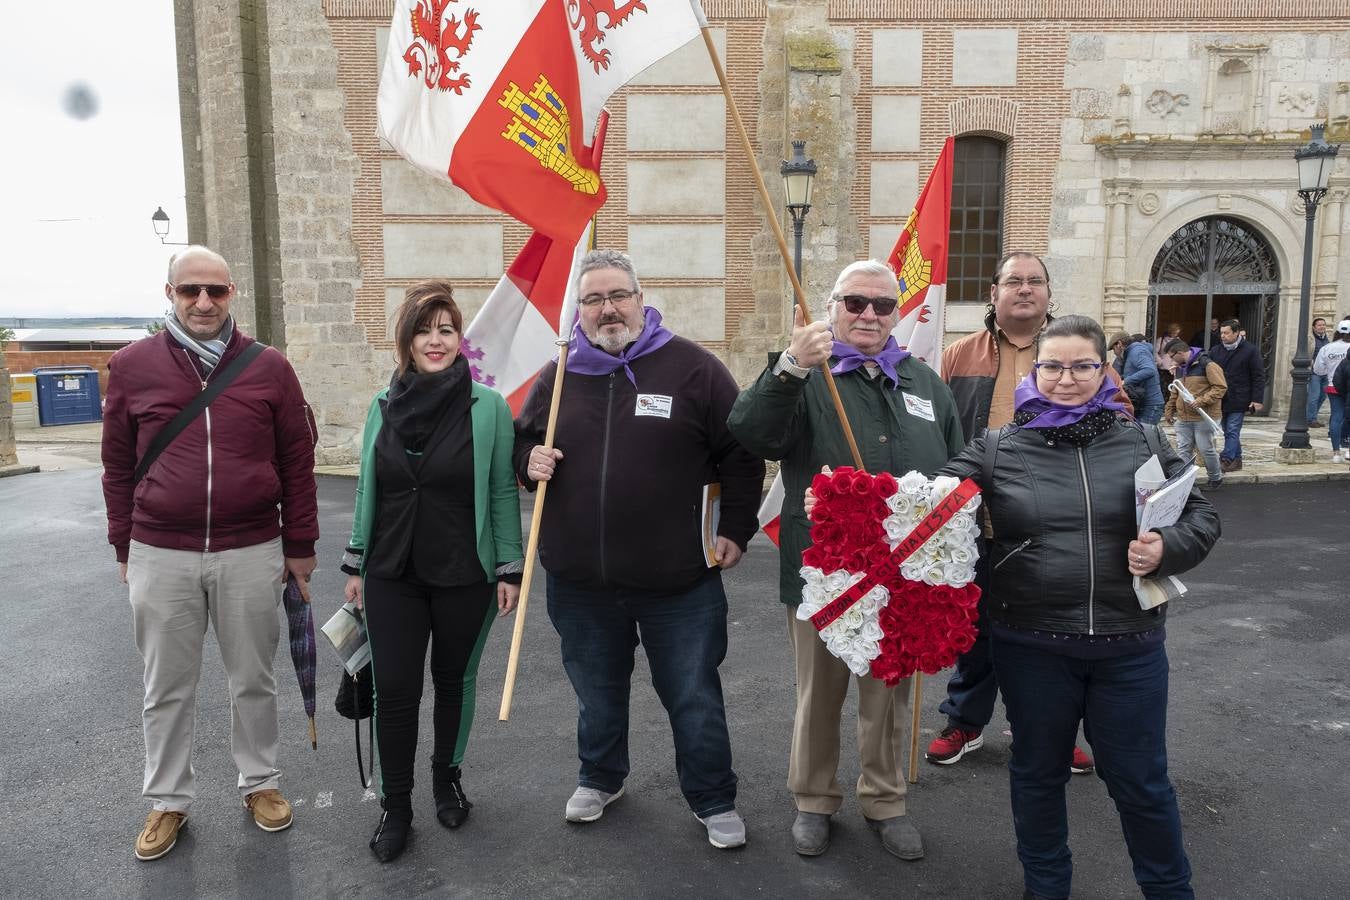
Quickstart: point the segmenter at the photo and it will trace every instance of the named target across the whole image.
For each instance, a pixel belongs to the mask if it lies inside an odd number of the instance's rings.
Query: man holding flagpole
[[[745,844],[745,825],[736,809],[736,784],[718,669],[727,651],[727,603],[720,572],[736,565],[757,526],[755,512],[764,475],[764,464],[736,443],[725,423],[738,389],[728,370],[710,352],[664,328],[659,311],[645,306],[632,260],[616,250],[597,250],[584,255],[577,269],[578,320],[569,346],[553,449],[544,446],[557,363],[547,365],[532,386],[516,423],[515,469],[525,486],[550,482],[540,527],[539,556],[547,575],[548,614],[561,639],[563,663],[578,699],[578,786],[566,804],[565,819],[575,823],[594,822],[623,794],[628,773],[629,690],[636,646],[643,644],[656,690],[671,720],[681,792],[715,848],[732,848]],[[720,516],[710,518],[711,563],[705,555],[703,504],[713,496],[720,484]]]
[[[791,833],[797,854],[819,856],[828,848],[831,818],[842,806],[842,789],[837,776],[840,747],[840,715],[850,680],[856,680],[858,695],[858,739],[861,770],[856,793],[867,822],[879,835],[885,850],[904,860],[917,860],[925,854],[921,835],[906,816],[906,785],[901,773],[911,680],[905,679],[893,688],[870,676],[854,678],[844,663],[829,653],[810,622],[797,619],[795,607],[802,601],[801,553],[810,543],[810,524],[802,509],[805,490],[821,467],[851,464],[851,455],[822,377],[812,370],[829,363],[868,472],[903,473],[914,469],[931,476],[964,446],[951,393],[931,368],[899,346],[892,334],[898,322],[899,286],[895,272],[885,263],[865,259],[844,267],[831,293],[823,320],[805,324],[799,310],[787,351],[773,356],[764,372],[736,401],[727,426],[750,451],[781,462],[785,489],[780,531],[780,598],[788,607],[788,631],[796,662],[797,702],[787,781],[798,811]]]

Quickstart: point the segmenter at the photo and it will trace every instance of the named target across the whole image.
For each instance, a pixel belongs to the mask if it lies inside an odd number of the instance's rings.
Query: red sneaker
[[[966,754],[983,746],[983,739],[981,731],[965,731],[949,725],[931,742],[924,757],[930,762],[941,765],[948,765],[956,763]]]
[[[1075,744],[1073,751],[1070,769],[1071,773],[1076,774],[1088,774],[1093,772],[1095,768],[1094,760]]]

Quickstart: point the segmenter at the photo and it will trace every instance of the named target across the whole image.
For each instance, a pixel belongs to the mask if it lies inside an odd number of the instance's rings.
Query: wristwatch
[[[809,376],[811,369],[800,366],[794,356],[789,351],[783,351],[773,369],[773,375],[781,377],[785,374],[804,380]]]

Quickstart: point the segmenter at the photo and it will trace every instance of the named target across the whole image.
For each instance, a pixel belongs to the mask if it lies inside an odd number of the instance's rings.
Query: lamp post
[[[817,171],[814,161],[804,155],[805,140],[792,140],[793,151],[792,158],[781,162],[780,173],[784,183],[787,208],[792,218],[795,239],[794,268],[799,284],[801,280],[802,267],[801,262],[803,229],[805,218],[811,207],[812,187],[813,178]]]
[[[1317,206],[1327,190],[1330,176],[1340,145],[1330,145],[1324,140],[1325,125],[1312,125],[1310,142],[1296,151],[1294,155],[1298,168],[1299,185],[1298,192],[1305,205],[1305,235],[1297,342],[1295,355],[1292,361],[1292,388],[1289,415],[1279,447],[1289,449],[1310,449],[1307,422],[1307,391],[1311,373],[1311,362],[1308,355],[1308,337],[1310,310],[1310,289],[1315,218]]]
[[[188,242],[172,242],[165,240],[170,230],[170,218],[160,205],[152,215],[152,226],[156,235],[160,238],[161,243],[165,245],[180,246],[188,246]]]

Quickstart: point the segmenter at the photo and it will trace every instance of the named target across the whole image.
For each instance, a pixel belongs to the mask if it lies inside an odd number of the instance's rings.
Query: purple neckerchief
[[[674,334],[661,325],[662,316],[655,308],[646,307],[644,311],[645,325],[639,337],[616,355],[607,352],[592,344],[586,336],[579,321],[574,326],[572,339],[569,344],[567,371],[586,375],[607,375],[622,367],[631,383],[636,387],[636,378],[630,366],[631,362],[660,348],[674,338]]]
[[[1190,347],[1188,359],[1183,369],[1183,373],[1189,373],[1190,369],[1195,363],[1198,357],[1205,352],[1203,348],[1195,347]]]
[[[1016,412],[1031,411],[1037,415],[1022,426],[1032,428],[1050,428],[1075,424],[1087,415],[1106,409],[1124,412],[1126,407],[1113,399],[1119,388],[1110,377],[1104,377],[1098,392],[1085,403],[1072,407],[1065,407],[1054,403],[1042,394],[1035,384],[1036,375],[1034,370],[1015,388],[1014,397]]]
[[[892,383],[892,390],[898,387],[897,365],[912,354],[900,348],[893,336],[888,338],[880,352],[875,355],[867,355],[854,346],[837,340],[833,342],[832,355],[839,360],[831,369],[832,374],[841,375],[854,370],[871,361],[879,366],[882,372]]]

